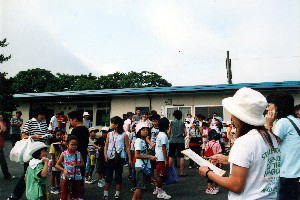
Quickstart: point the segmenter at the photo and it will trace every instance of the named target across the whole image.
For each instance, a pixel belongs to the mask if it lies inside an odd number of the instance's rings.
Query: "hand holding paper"
[[[214,173],[220,176],[223,176],[226,172],[223,170],[217,167],[208,161],[201,157],[193,151],[191,149],[187,149],[180,152],[182,153],[191,159],[195,162],[200,166],[206,166],[210,168]]]

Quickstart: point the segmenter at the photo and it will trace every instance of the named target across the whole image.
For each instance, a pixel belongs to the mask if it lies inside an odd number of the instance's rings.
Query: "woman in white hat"
[[[199,174],[207,177],[222,187],[227,188],[229,191],[228,199],[276,199],[277,195],[280,167],[280,152],[277,139],[275,135],[264,128],[265,119],[263,115],[267,105],[267,102],[264,96],[260,93],[249,88],[241,88],[236,92],[234,96],[223,99],[222,103],[226,110],[230,112],[232,116],[232,121],[236,128],[236,134],[237,138],[230,152],[229,157],[221,155],[217,155],[212,158],[212,162],[226,163],[230,163],[230,173],[229,177],[222,177],[214,173],[207,167],[199,167]]]

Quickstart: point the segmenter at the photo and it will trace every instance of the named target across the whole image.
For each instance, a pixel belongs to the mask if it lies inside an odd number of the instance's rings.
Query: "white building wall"
[[[119,116],[122,117],[122,115],[128,112],[135,112],[135,108],[138,107],[148,107],[149,105],[149,98],[146,96],[114,96],[116,97],[112,97],[111,104],[111,117],[115,116]]]
[[[171,107],[172,105],[188,106],[192,106],[192,115],[194,115],[194,110],[195,106],[221,106],[221,100],[226,97],[232,95],[233,93],[226,94],[228,95],[222,94],[177,94],[161,95],[157,95],[151,96],[151,109],[157,110],[159,114],[163,116],[165,115],[165,109],[168,105],[165,103],[171,99],[172,103]],[[112,98],[111,105],[111,116],[121,116],[125,113],[130,112],[128,111],[134,112],[136,107],[150,107],[150,100],[148,96],[116,96]]]
[[[155,95],[151,95],[151,109],[154,109],[164,117],[167,105],[171,101],[171,106],[191,106],[191,113],[194,117],[195,113],[194,112],[196,106],[220,106],[222,99],[233,95],[234,91],[229,92],[208,93],[194,94],[171,94]],[[111,110],[110,117],[117,116],[121,116],[129,111],[134,112],[136,107],[150,107],[150,100],[148,96],[144,95],[138,95],[134,96],[113,96],[111,102]],[[63,104],[52,104],[47,107],[54,109],[54,114],[63,110],[66,114],[71,111],[76,109],[78,101],[73,103]],[[29,118],[30,103],[24,102],[19,102],[19,106],[16,110],[21,110],[23,114],[22,117],[25,123]],[[292,94],[295,100],[295,105],[300,104],[300,91],[295,90],[291,91],[279,89],[276,91],[282,92],[286,92]],[[224,117],[225,121],[230,120],[230,114],[225,110],[223,110]],[[96,102],[88,102],[93,104],[94,110],[94,122],[95,120],[95,116]],[[266,96],[275,91],[262,92]],[[85,103],[84,101],[80,103]]]
[[[200,106],[221,106],[223,98],[229,97],[234,95],[235,91],[228,91],[230,92],[214,93],[188,94],[174,94],[152,95],[151,98],[151,109],[156,111],[162,116],[166,115],[166,109],[165,109],[168,105],[165,103],[171,100],[172,104],[171,106],[191,106],[191,113],[194,117],[195,113],[195,107]],[[116,96],[112,98],[111,105],[111,116],[121,116],[125,113],[130,112],[128,111],[134,112],[136,107],[150,107],[150,101],[148,96],[143,96]],[[295,100],[295,105],[300,104],[300,91],[294,91],[290,92],[286,91],[291,94],[292,94]],[[231,117],[230,113],[223,109],[223,114],[224,120],[229,121]],[[266,96],[275,91],[268,92],[261,92]],[[282,89],[280,92],[284,92]]]

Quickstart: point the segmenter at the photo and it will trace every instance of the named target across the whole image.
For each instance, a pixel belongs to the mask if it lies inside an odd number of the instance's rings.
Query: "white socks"
[[[108,196],[108,192],[110,191],[105,191],[104,189],[104,196]]]

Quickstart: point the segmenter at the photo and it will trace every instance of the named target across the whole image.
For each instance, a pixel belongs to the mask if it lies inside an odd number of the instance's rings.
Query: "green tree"
[[[57,84],[57,78],[49,71],[44,69],[36,68],[34,69],[30,69],[26,71],[21,71],[13,78],[13,82],[12,87],[15,93],[25,93],[34,92],[32,93],[38,92],[36,93],[43,92],[55,91],[58,89]]]
[[[9,60],[11,57],[11,55],[7,56],[5,56],[2,54],[0,54],[0,63],[2,63]],[[1,41],[0,42],[0,47],[5,47],[10,44],[8,43],[7,42],[6,38],[5,38]]]
[[[13,100],[13,92],[11,86],[12,82],[12,78],[7,78],[7,73],[3,72],[5,73],[0,72],[0,110],[2,113],[3,111],[5,115],[9,115],[11,111],[15,109],[15,103]],[[0,54],[0,64],[7,61],[11,58],[11,55],[7,56]],[[6,39],[2,39],[4,40],[0,41],[0,47],[6,47],[8,44]]]
[[[153,72],[144,71],[140,73],[131,71],[127,73],[117,72],[112,74],[104,75],[97,77],[92,75],[91,73],[87,75],[76,75],[62,74],[58,73],[54,76],[50,71],[43,69],[38,68],[34,69],[30,69],[26,71],[22,71],[17,74],[13,79],[13,83],[12,88],[16,93],[39,92],[62,91],[72,91],[87,90],[110,89],[130,88],[151,87],[167,87],[172,85],[159,75]]]
[[[173,85],[156,73],[153,72],[143,71],[141,73],[130,71],[132,72],[125,73],[115,72],[117,73],[110,74],[106,76],[100,76],[98,80],[100,88],[108,88],[112,89],[121,88],[130,88],[151,87],[169,87]]]

